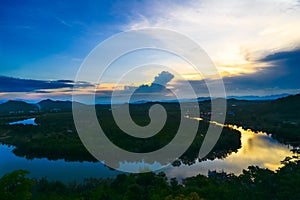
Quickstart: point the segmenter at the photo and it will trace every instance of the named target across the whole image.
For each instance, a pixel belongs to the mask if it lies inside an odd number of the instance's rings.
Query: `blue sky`
[[[1,3],[0,7],[1,13],[1,69],[0,73],[4,75],[21,77],[26,78],[39,78],[48,79],[71,78],[81,61],[95,45],[113,34],[121,31],[119,27],[124,22],[124,18],[115,13],[116,6],[113,1],[84,1],[78,3],[71,1],[6,1]],[[37,74],[31,72],[37,70]],[[58,70],[58,74],[53,72]]]
[[[228,95],[267,95],[283,93],[300,93],[299,75],[300,39],[300,3],[296,0],[263,0],[259,2],[234,0],[226,1],[202,0],[194,1],[133,1],[94,1],[1,1],[0,8],[0,99],[37,99],[44,98],[69,99],[76,73],[84,59],[95,46],[118,32],[150,27],[166,28],[186,35],[198,43],[208,54],[214,62],[223,78]],[[206,95],[202,79],[186,69],[185,64],[174,58],[149,52],[136,56],[142,62],[146,55],[152,54],[148,58],[156,58],[155,62],[173,66],[190,82],[199,96]],[[145,85],[151,86],[155,77],[163,71],[169,71],[165,68],[145,68],[144,71],[137,72],[131,76],[131,80],[116,87],[120,90],[130,87],[135,88]],[[122,60],[111,69],[100,89],[104,99],[116,88],[112,77],[123,67],[130,66],[134,58],[130,57]],[[167,83],[163,87],[184,91],[185,87],[182,80],[176,77]],[[91,91],[96,83],[83,83],[82,90]]]

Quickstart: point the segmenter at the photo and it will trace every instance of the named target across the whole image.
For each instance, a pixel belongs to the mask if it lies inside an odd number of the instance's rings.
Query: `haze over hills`
[[[284,97],[290,96],[292,94],[285,93],[281,94],[272,95],[262,96],[256,96],[252,95],[246,96],[227,96],[228,100],[229,99],[233,98],[231,99],[246,100],[273,100]]]
[[[30,114],[41,112],[55,112],[72,111],[72,101],[61,101],[57,100],[55,101],[50,99],[46,99],[41,101],[37,103],[29,103],[22,101],[9,100],[9,101],[0,104],[0,115],[13,114],[27,114],[32,113]],[[230,105],[237,102],[250,101],[254,100],[265,101],[270,101],[273,103],[268,103],[268,105],[263,105],[262,109],[268,112],[276,111],[277,112],[287,112],[299,110],[300,94],[287,96],[287,94],[283,94],[281,95],[276,95],[261,97],[250,96],[240,97],[234,97],[230,96],[227,101]],[[178,103],[178,100],[170,100],[168,101],[157,101],[153,102],[149,101],[143,101],[133,102],[130,104],[135,104],[158,103]],[[198,102],[205,102],[210,101],[210,97],[202,97],[198,98]],[[192,100],[186,99],[179,102],[189,102]],[[256,109],[260,109],[258,106]],[[100,103],[96,105],[101,105]]]
[[[249,95],[245,96],[227,96],[227,99],[249,100],[274,100],[280,98],[289,96],[295,94],[281,93],[283,94],[279,94],[262,96]],[[0,100],[0,104],[2,104],[10,101],[21,102],[25,102],[29,104],[50,104],[54,105],[58,103],[59,102],[72,102],[69,100],[61,100],[47,99],[39,101],[32,101],[25,99],[14,99],[12,100]],[[177,100],[178,99],[160,100],[147,100],[131,101],[130,103],[134,104],[138,104],[150,102],[188,102],[195,101],[195,99],[185,98],[187,99],[183,99]],[[212,99],[208,96],[204,96],[206,97],[199,97],[198,96],[197,101],[203,101]],[[110,104],[110,101],[99,101],[95,104]]]

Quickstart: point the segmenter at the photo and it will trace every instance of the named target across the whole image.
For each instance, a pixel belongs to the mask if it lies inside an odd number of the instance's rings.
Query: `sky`
[[[162,28],[174,31],[184,35],[196,42],[208,55],[216,67],[224,83],[227,96],[239,96],[256,95],[260,96],[286,93],[291,94],[300,93],[300,2],[296,0],[275,0],[245,1],[233,0],[223,1],[209,0],[187,1],[158,1],[154,0],[142,1],[116,1],[112,0],[72,1],[7,1],[2,0],[0,6],[0,100],[15,99],[22,99],[34,101],[46,98],[69,100],[73,93],[84,95],[96,92],[98,101],[110,101],[110,97],[115,89],[121,96],[131,91],[142,98],[155,99],[173,99],[176,92],[181,93],[187,98],[191,97],[186,88],[189,83],[199,97],[208,95],[203,77],[197,73],[191,65],[180,58],[167,52],[148,50],[143,50],[121,57],[112,64],[108,71],[104,74],[100,84],[86,80],[79,80],[80,87],[73,90],[77,73],[86,58],[95,47],[110,38],[125,31],[136,30],[144,28]],[[116,44],[122,47],[135,39]],[[207,79],[214,80],[216,74],[211,74]],[[129,70],[136,65],[143,66],[135,70]],[[120,75],[124,75],[124,79],[120,81]]]

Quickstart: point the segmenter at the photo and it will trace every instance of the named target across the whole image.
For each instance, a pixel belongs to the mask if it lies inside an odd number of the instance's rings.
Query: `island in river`
[[[16,155],[25,157],[29,159],[36,158],[47,158],[51,160],[64,159],[67,161],[97,161],[86,149],[83,145],[76,131],[71,110],[64,109],[67,104],[64,102],[62,108],[59,102],[53,102],[48,100],[47,102],[52,105],[55,104],[52,109],[48,108],[37,113],[22,116],[11,114],[1,116],[0,133],[0,140],[3,144],[12,145],[17,148],[13,150]],[[162,103],[161,105],[165,107],[168,117],[165,125],[160,132],[153,137],[145,139],[132,137],[124,133],[116,124],[113,118],[110,105],[97,105],[96,108],[99,119],[99,123],[109,139],[117,145],[122,148],[132,152],[150,152],[161,148],[170,142],[176,134],[180,123],[180,108],[178,103]],[[227,127],[224,127],[221,136],[211,153],[207,155],[207,159],[221,158],[226,156],[232,152],[236,152],[241,146],[240,137],[240,132]],[[209,125],[209,121],[200,121],[197,134],[191,146],[179,159],[185,164],[194,164]],[[155,103],[146,103],[144,104],[135,104],[131,105],[131,114],[136,123],[143,126],[149,124],[148,110]],[[36,125],[26,125],[20,124],[10,125],[11,122],[18,121],[27,118],[35,118]]]
[[[47,158],[52,160],[63,159],[70,161],[97,161],[88,152],[82,144],[77,134],[72,115],[72,102],[64,101],[43,100],[37,104],[29,104],[24,102],[10,101],[0,105],[0,141],[4,144],[15,146],[14,153],[27,158]],[[300,142],[300,95],[294,95],[275,100],[255,101],[250,101],[231,99],[227,100],[226,124],[230,124],[240,126],[254,130],[267,132],[274,138],[286,144],[293,146],[296,152]],[[153,137],[145,139],[135,138],[124,133],[116,124],[113,118],[111,110],[111,105],[96,105],[96,109],[100,124],[109,139],[120,147],[132,152],[149,152],[160,148],[164,146],[173,139],[177,132],[180,121],[180,110],[179,103],[158,103],[166,109],[168,116],[166,123],[162,130]],[[192,116],[195,117],[201,117],[205,120],[199,121],[198,131],[193,143],[187,151],[178,159],[185,164],[193,164],[197,158],[199,151],[209,124],[210,117],[209,113],[211,104],[211,101],[206,100],[198,102],[201,110],[201,116]],[[205,159],[223,158],[232,152],[236,152],[241,146],[241,136],[240,132],[229,127],[224,127],[220,138],[211,153],[207,155]],[[148,114],[149,108],[156,103],[151,102],[147,103],[130,105],[130,111],[133,119],[139,126],[147,125],[150,121]],[[9,123],[35,117],[34,123],[39,126],[18,124],[14,125],[10,125]],[[220,99],[216,99],[212,101],[220,101]],[[190,103],[183,103],[187,106]]]

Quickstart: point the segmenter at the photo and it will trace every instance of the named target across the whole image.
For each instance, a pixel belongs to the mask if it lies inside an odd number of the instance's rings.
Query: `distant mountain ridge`
[[[245,96],[228,96],[227,99],[231,99],[244,100],[274,100],[285,97],[292,95],[290,94],[285,93],[281,94],[272,95],[264,96],[257,96],[253,95]]]
[[[55,112],[72,111],[72,101],[61,101],[57,100],[55,101],[50,99],[46,99],[41,101],[37,103],[29,103],[22,101],[9,100],[9,101],[0,104],[0,114],[17,114],[28,113],[49,112]],[[238,100],[272,100],[273,105],[271,106],[280,109],[280,106],[300,105],[300,94],[294,95],[280,94],[282,95],[273,95],[264,97],[250,96],[238,97],[230,96],[228,99],[240,101]],[[188,102],[192,99],[184,99],[182,100],[172,100],[166,101],[168,100],[158,101],[147,101],[131,102],[131,104],[138,104],[153,103],[157,102],[164,103]],[[210,100],[210,97],[201,97],[197,99],[198,102]],[[78,104],[85,105],[77,102]],[[96,105],[101,105],[100,103]]]
[[[49,112],[53,111],[54,112],[63,111],[67,111],[72,109],[72,102],[70,101],[54,101],[50,99],[45,99],[47,100],[43,100],[36,104],[39,108],[40,110],[45,112]]]
[[[50,99],[46,99],[41,101],[37,103],[29,103],[22,101],[17,101],[11,100],[0,104],[0,114],[27,114],[31,113],[32,114],[42,112],[56,112],[67,111],[71,111],[72,107],[72,102],[70,101],[55,101]]]
[[[4,103],[0,104],[0,113],[14,114],[14,113],[18,114],[23,113],[37,112],[38,111],[38,107],[34,104],[27,103],[23,101],[17,101],[11,100]]]
[[[284,93],[282,94],[271,95],[265,96],[256,96],[252,95],[246,96],[227,96],[227,99],[245,100],[274,100],[285,97],[292,95],[290,94]],[[211,97],[198,97],[196,101],[196,99],[182,99],[176,100],[178,99],[170,100],[165,100],[149,101],[143,100],[131,102],[129,103],[133,104],[140,104],[152,102],[169,103],[186,102],[193,102],[197,101],[199,102],[204,101],[211,100]],[[215,99],[217,99],[216,97]]]

